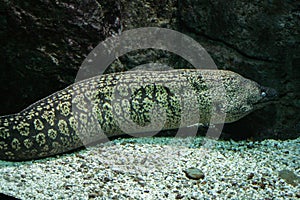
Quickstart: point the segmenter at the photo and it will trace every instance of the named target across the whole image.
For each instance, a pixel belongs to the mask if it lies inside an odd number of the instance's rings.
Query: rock
[[[184,198],[184,195],[180,194],[177,194],[175,197],[175,199],[180,199]]]
[[[253,135],[255,139],[274,138],[297,138],[300,134],[297,129],[297,125],[300,120],[300,115],[296,113],[300,91],[299,67],[300,61],[299,34],[300,30],[299,21],[299,7],[300,3],[295,1],[291,2],[282,0],[274,1],[242,1],[236,0],[230,1],[188,0],[186,1],[180,1],[179,10],[181,30],[191,35],[205,47],[213,58],[219,68],[235,71],[245,76],[255,80],[261,84],[275,87],[280,92],[281,96],[280,103],[275,105],[269,106],[260,111],[254,113],[235,123],[225,125],[224,132],[232,133],[230,137],[237,137],[237,139],[243,139]],[[241,136],[241,132],[249,134]]]
[[[300,183],[300,177],[298,176],[292,171],[285,169],[278,172],[279,177],[285,180],[285,182],[291,185],[296,186]]]
[[[249,180],[253,178],[254,177],[254,173],[250,173],[247,178]]]
[[[199,180],[200,179],[204,179],[205,175],[204,174],[200,169],[192,167],[193,168],[188,168],[188,169],[183,171],[189,179]]]
[[[268,106],[247,116],[237,122],[225,125],[223,132],[227,133],[229,138],[245,139],[246,138],[263,139],[267,138],[284,139],[296,138],[300,136],[300,113],[298,112],[300,104],[300,50],[299,1],[269,0],[244,1],[234,0],[229,2],[220,0],[213,1],[207,0],[194,0],[178,1],[156,0],[150,1],[142,0],[124,1],[75,1],[67,2],[60,0],[54,1],[42,0],[37,3],[27,0],[22,1],[1,1],[0,24],[0,51],[1,71],[6,72],[0,74],[0,94],[6,98],[0,98],[0,115],[10,114],[18,112],[34,102],[50,94],[71,84],[74,80],[79,67],[86,56],[99,42],[112,35],[124,30],[148,26],[170,28],[184,33],[192,37],[204,47],[210,54],[219,68],[232,70],[265,86],[271,86],[279,91],[280,100],[277,104]],[[111,67],[113,71],[128,69],[143,63],[158,62],[166,63],[176,68],[189,66],[187,62],[167,52],[150,49],[131,53],[123,57]]]
[[[0,52],[1,67],[6,73],[1,73],[0,78],[1,85],[0,90],[2,96],[6,96],[6,100],[0,99],[0,105],[1,115],[5,114],[18,112],[32,103],[48,95],[73,83],[78,69],[85,57],[96,45],[114,32],[118,31],[121,26],[115,23],[116,19],[120,17],[120,11],[116,2],[106,1],[102,1],[101,5],[96,1],[84,1],[72,2],[40,0],[39,3],[26,0],[21,2],[15,1],[1,1],[0,24],[1,30],[0,35],[1,39]]]

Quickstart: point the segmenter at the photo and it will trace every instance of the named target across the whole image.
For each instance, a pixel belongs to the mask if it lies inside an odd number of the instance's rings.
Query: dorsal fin
[[[175,69],[165,64],[159,63],[145,63],[147,64],[140,65],[130,70],[131,71],[165,71],[171,70]]]

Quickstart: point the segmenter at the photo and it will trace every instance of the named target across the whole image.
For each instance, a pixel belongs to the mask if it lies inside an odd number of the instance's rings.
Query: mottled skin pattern
[[[226,123],[235,121],[261,106],[275,96],[273,90],[259,86],[258,84],[235,73],[223,70],[195,70],[145,71],[136,71],[121,73],[108,74],[95,77],[76,83],[37,102],[17,114],[0,117],[0,159],[7,160],[30,160],[63,153],[83,146],[98,139],[99,126],[108,137],[128,133],[134,133],[151,131],[159,129],[171,129],[198,123],[210,123],[212,108],[212,102],[218,102],[217,108],[218,112],[226,113]],[[218,116],[213,123],[222,123],[225,121],[218,121]],[[224,95],[218,93],[226,91]]]

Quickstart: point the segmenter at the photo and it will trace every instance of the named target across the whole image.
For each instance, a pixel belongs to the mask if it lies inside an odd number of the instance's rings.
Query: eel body
[[[17,161],[35,159],[55,155],[79,148],[102,137],[116,136],[126,133],[136,133],[177,128],[191,125],[197,123],[226,123],[235,121],[239,119],[273,99],[276,92],[272,89],[264,87],[231,71],[221,70],[209,70],[186,69],[182,70],[156,71],[133,71],[101,75],[78,82],[35,103],[18,113],[0,117],[0,159]],[[226,114],[225,118],[216,116],[212,119],[212,113]]]

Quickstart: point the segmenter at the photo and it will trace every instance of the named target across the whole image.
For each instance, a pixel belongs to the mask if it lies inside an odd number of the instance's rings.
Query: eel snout
[[[278,98],[278,94],[277,90],[276,90],[273,88],[261,86],[262,94],[263,92],[265,93],[265,97],[269,99],[270,100],[277,100]]]
[[[274,90],[276,89],[270,87],[260,86],[262,99],[261,100],[262,104],[264,102],[269,102],[278,100],[278,94],[277,90]]]
[[[279,97],[278,93],[276,89],[270,87],[260,86],[259,87],[260,96],[254,104],[253,108],[256,109],[260,109],[267,105],[271,103],[275,103],[279,98]]]

